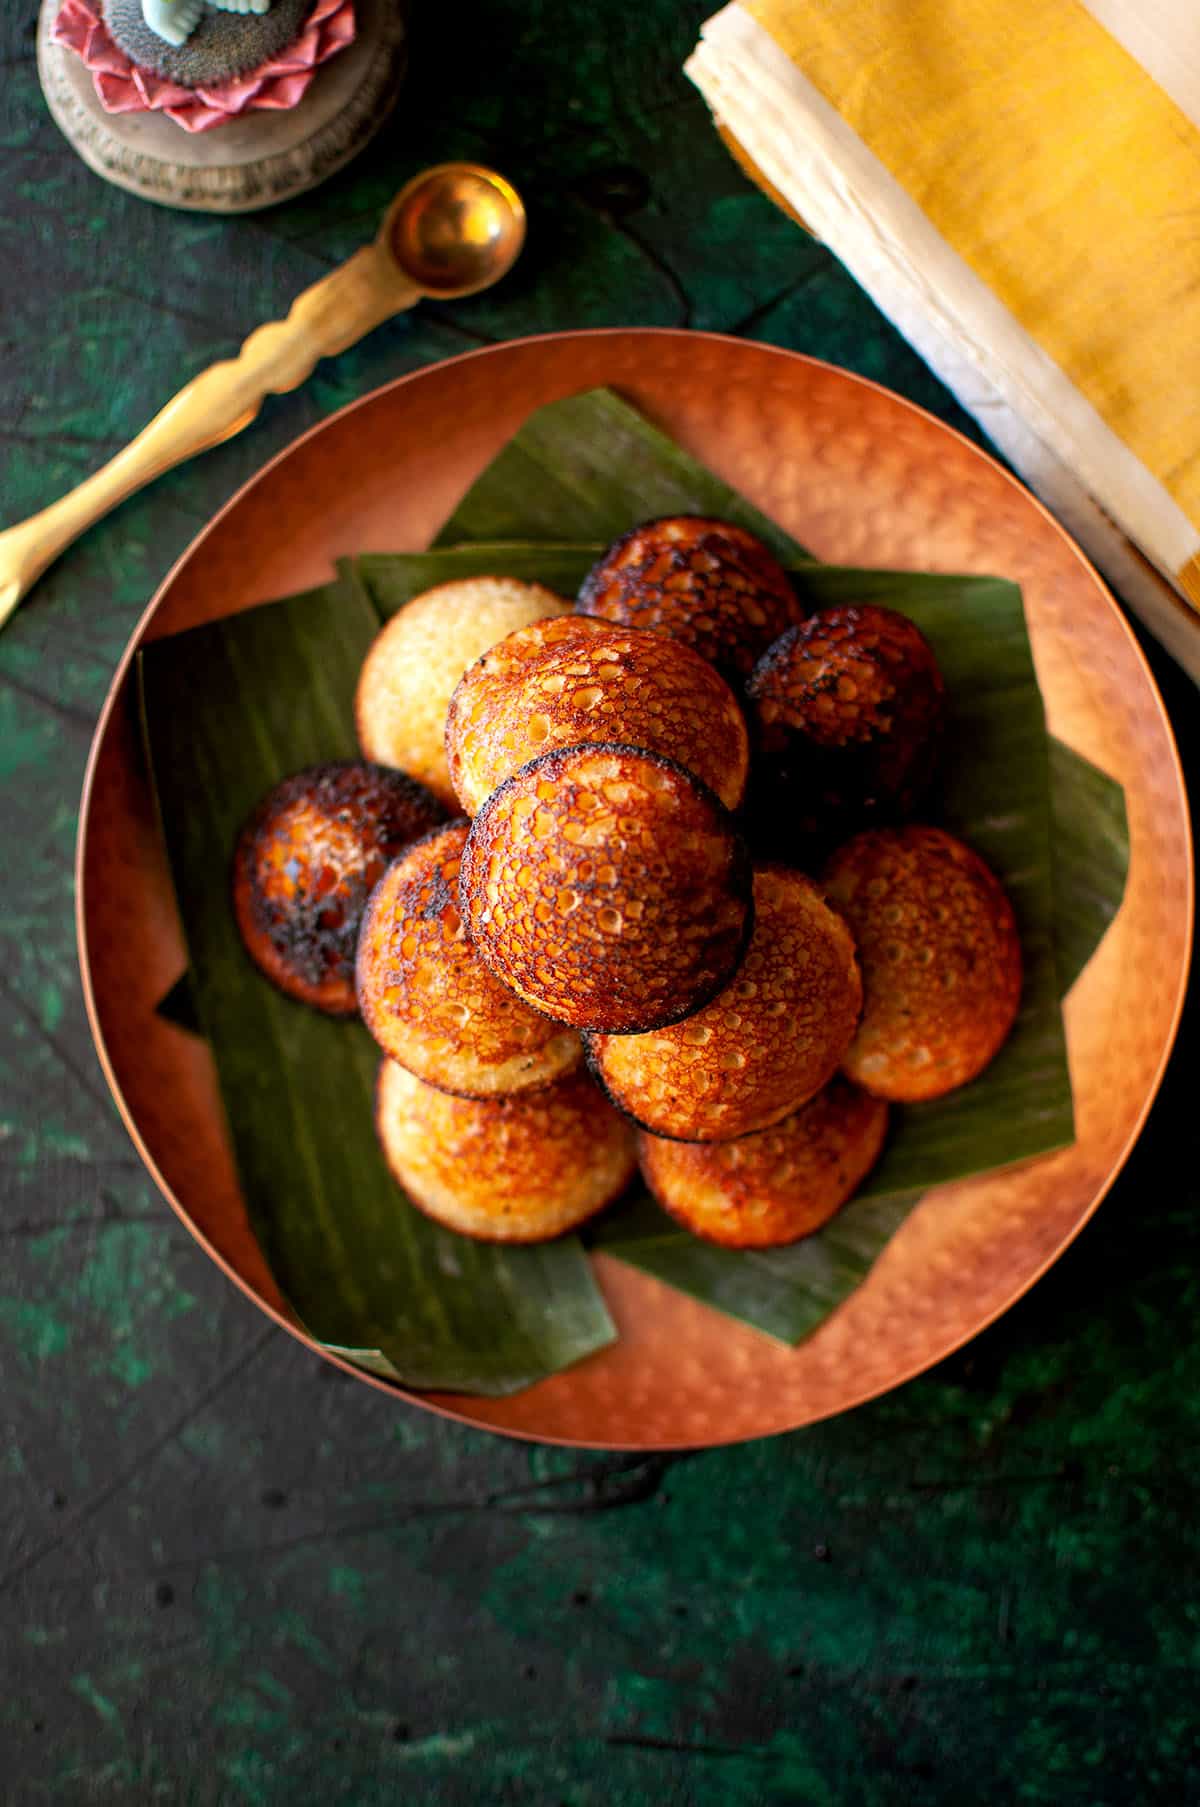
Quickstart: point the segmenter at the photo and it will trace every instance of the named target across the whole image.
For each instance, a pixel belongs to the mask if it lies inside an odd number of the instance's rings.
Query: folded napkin
[[[1200,7],[1188,0],[899,0],[740,0],[709,21],[687,67],[732,146],[765,187],[822,238],[1084,546],[1146,623],[1200,681]]]

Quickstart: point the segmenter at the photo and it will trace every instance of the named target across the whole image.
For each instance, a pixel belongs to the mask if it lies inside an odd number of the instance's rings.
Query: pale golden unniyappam
[[[458,821],[420,840],[388,868],[368,901],[358,942],[357,991],[362,1019],[385,1054],[431,1085],[467,1096],[491,1098],[550,1083],[578,1065],[583,1051],[577,1034],[535,1012],[490,972],[471,946],[458,907],[458,878],[468,825]]]
[[[412,773],[451,806],[457,805],[445,754],[445,719],[452,693],[462,675],[489,647],[516,629],[569,611],[571,604],[544,586],[508,577],[487,575],[445,582],[411,599],[380,631],[369,650],[358,680],[355,702],[356,727],[360,746],[368,759]]]
[[[877,1095],[903,1103],[937,1098],[976,1077],[996,1055],[1013,1026],[1021,996],[1022,958],[1013,908],[995,875],[971,848],[939,828],[912,825],[899,829],[866,831],[838,849],[825,868],[824,885],[831,902],[844,916],[856,941],[863,978],[864,1004],[860,1026],[841,1064],[846,1075]]]
[[[490,1100],[464,1099],[428,1086],[394,1062],[385,1060],[380,1068],[376,1101],[376,1128],[389,1168],[414,1204],[451,1230],[485,1241],[523,1243],[543,1241],[568,1232],[609,1204],[627,1186],[635,1167],[634,1134],[582,1070],[538,1090]]]
[[[820,1229],[854,1194],[879,1157],[886,1134],[889,1106],[838,1075],[808,1103],[773,1127],[735,1141],[716,1144],[683,1143],[640,1133],[638,1140],[639,1163],[648,1185],[662,1206],[694,1235],[735,1249],[773,1247],[791,1243]]]
[[[715,1143],[760,1130],[786,1116],[825,1085],[836,1070],[857,1025],[863,993],[852,938],[843,920],[829,908],[816,886],[802,874],[780,867],[765,867],[754,874],[755,925],[744,960],[726,987],[708,1004],[683,1021],[649,1034],[588,1036],[589,1061],[614,1103],[655,1135]]]

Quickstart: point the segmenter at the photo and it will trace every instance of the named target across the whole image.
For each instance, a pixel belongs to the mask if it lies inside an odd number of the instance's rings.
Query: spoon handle
[[[181,389],[126,448],[72,491],[31,518],[0,533],[0,627],[49,564],[86,529],[131,494],[172,467],[236,434],[255,419],[267,394],[290,391],[306,379],[319,359],[341,352],[388,317],[414,305],[422,296],[376,243],[366,247],[298,297],[285,320],[262,325],[248,337],[236,357],[208,368]]]

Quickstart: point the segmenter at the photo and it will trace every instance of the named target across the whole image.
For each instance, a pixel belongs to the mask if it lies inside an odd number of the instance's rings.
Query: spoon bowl
[[[499,174],[481,165],[457,162],[435,166],[417,176],[402,189],[386,214],[378,241],[409,280],[431,298],[450,299],[473,295],[492,285],[509,271],[523,247],[526,221],[524,206],[516,189]]]

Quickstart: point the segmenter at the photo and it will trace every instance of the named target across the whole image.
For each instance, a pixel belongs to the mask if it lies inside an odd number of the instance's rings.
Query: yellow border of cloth
[[[1200,555],[1190,559],[1187,563],[1176,575],[1176,581],[1195,608],[1200,609]]]
[[[1074,0],[862,0],[743,0],[749,12],[909,194],[939,233],[981,278],[1200,530],[1200,133],[1125,50]],[[1179,579],[1194,597],[1200,574]]]

